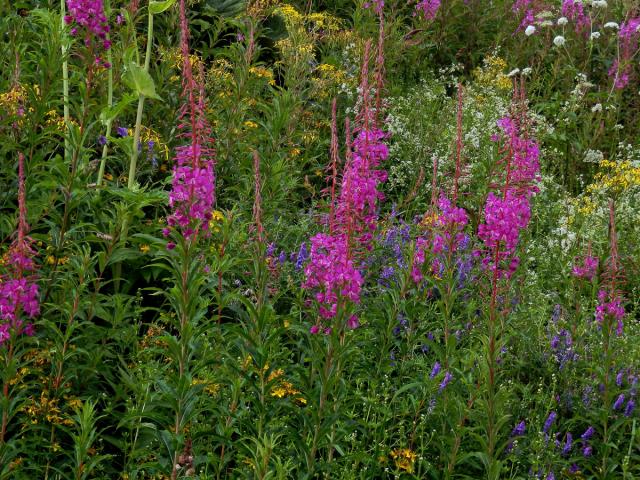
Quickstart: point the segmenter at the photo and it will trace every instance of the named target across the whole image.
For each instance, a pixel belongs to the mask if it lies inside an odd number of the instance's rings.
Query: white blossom
[[[530,36],[534,34],[536,30],[536,27],[532,25],[529,25],[525,30],[525,34],[526,36]]]
[[[558,46],[559,47],[563,46],[565,43],[565,39],[564,37],[559,35],[560,36],[556,36],[553,40],[554,45]]]
[[[604,24],[604,28],[615,29],[619,29],[619,24],[615,22],[608,22]]]
[[[568,19],[565,17],[561,17],[557,20],[557,24],[560,26],[563,26],[567,24],[568,23]]]

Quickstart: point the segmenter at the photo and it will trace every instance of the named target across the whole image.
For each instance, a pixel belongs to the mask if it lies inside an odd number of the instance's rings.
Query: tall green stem
[[[132,189],[135,183],[135,179],[138,156],[138,146],[140,139],[141,124],[145,98],[144,95],[140,94],[138,103],[135,128],[134,132],[130,166],[128,178],[128,188]],[[147,42],[144,69],[145,73],[149,71],[150,62],[153,39],[153,14],[149,11],[148,18],[148,23]]]
[[[61,32],[62,36],[61,45],[61,51],[63,62],[62,68],[63,82],[63,105],[65,129],[66,130],[65,139],[64,156],[65,160],[68,158],[70,149],[70,143],[68,134],[70,125],[69,94],[69,87],[68,54],[68,49],[67,38],[64,34],[65,25],[66,7],[65,0],[61,0]]]
[[[107,52],[107,61],[111,66],[108,71],[108,97],[107,102],[109,109],[113,104],[113,66],[111,48]],[[106,141],[103,147],[97,181],[95,182],[99,187],[102,183],[105,169],[107,153],[108,153],[108,146]],[[111,133],[113,119],[109,116],[108,120],[107,120],[105,137],[108,139]],[[110,11],[110,2],[106,2],[107,11]]]

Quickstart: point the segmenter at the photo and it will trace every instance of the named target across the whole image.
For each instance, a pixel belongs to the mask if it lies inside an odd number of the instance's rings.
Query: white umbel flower
[[[553,40],[554,45],[555,45],[558,47],[560,47],[564,45],[566,41],[564,37],[559,35],[560,36],[556,36]]]
[[[602,110],[602,104],[600,103],[598,103],[594,105],[591,110],[594,113],[603,111]]]
[[[604,24],[604,28],[611,29],[619,29],[619,24],[615,22],[608,22]]]
[[[599,39],[601,35],[600,32],[596,31],[595,31],[591,33],[590,38],[593,40]]]
[[[557,24],[560,26],[563,26],[567,24],[568,24],[568,19],[565,17],[561,17],[557,20]]]
[[[536,27],[532,25],[529,25],[525,30],[525,34],[526,36],[530,36],[534,34],[536,30]]]

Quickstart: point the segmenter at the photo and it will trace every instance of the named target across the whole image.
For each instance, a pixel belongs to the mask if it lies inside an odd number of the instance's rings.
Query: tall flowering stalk
[[[172,189],[169,195],[169,204],[174,210],[167,220],[169,227],[164,232],[166,237],[172,228],[178,230],[187,239],[207,230],[215,201],[215,153],[211,129],[205,115],[205,96],[202,75],[195,77],[189,55],[189,32],[183,0],[180,2],[181,50],[183,62],[183,105],[180,112],[178,129],[182,132],[177,136],[185,141],[183,145],[176,147],[175,164],[173,171]]]
[[[513,113],[497,122],[502,134],[495,139],[503,144],[500,150],[502,157],[499,165],[504,173],[499,178],[500,182],[492,185],[497,191],[489,193],[484,209],[484,223],[479,226],[478,235],[484,245],[484,250],[475,251],[476,255],[482,257],[482,262],[491,278],[490,299],[487,315],[488,338],[487,343],[487,385],[488,393],[486,402],[487,416],[487,440],[486,453],[489,461],[488,470],[491,471],[495,465],[500,424],[498,417],[497,386],[497,353],[500,349],[499,345],[504,316],[501,306],[505,301],[499,301],[499,290],[503,279],[508,282],[520,262],[516,252],[521,232],[527,227],[531,217],[530,206],[530,198],[537,190],[536,183],[539,173],[539,148],[536,142],[528,137],[527,118],[525,109],[526,103],[523,82],[518,85],[516,81],[514,91]]]
[[[4,366],[2,374],[3,381],[2,400],[2,421],[0,429],[0,447],[5,443],[11,404],[10,395],[10,386],[17,370],[16,341],[20,335],[34,335],[33,325],[27,322],[26,318],[33,318],[40,313],[39,294],[39,288],[35,276],[36,265],[33,258],[34,254],[28,232],[25,185],[24,158],[23,154],[19,152],[18,167],[18,197],[19,217],[15,240],[10,246],[2,262],[6,267],[5,271],[0,277],[0,353],[4,361]]]
[[[622,89],[626,87],[630,81],[633,69],[632,61],[640,47],[639,43],[640,39],[640,17],[634,17],[622,23],[618,34],[618,56],[614,61],[609,71],[609,76],[613,78],[613,86],[617,89]]]
[[[322,335],[312,335],[310,339],[313,348],[319,352],[311,356],[318,361],[313,364],[311,377],[319,386],[317,407],[310,439],[310,448],[305,451],[309,471],[313,471],[317,450],[326,444],[327,461],[332,461],[337,432],[335,417],[338,413],[340,397],[338,388],[342,367],[346,363],[348,354],[345,331],[359,327],[359,318],[353,313],[354,305],[359,303],[364,279],[360,270],[363,253],[369,251],[378,220],[377,203],[384,197],[377,187],[386,180],[386,173],[378,167],[388,156],[388,150],[384,142],[386,135],[377,125],[377,113],[372,110],[368,67],[371,44],[370,40],[365,47],[361,72],[360,94],[356,124],[353,135],[348,121],[346,126],[347,140],[346,158],[339,191],[336,195],[338,157],[337,152],[337,125],[334,112],[331,155],[331,202],[328,233],[319,233],[310,239],[311,249],[309,260],[304,270],[305,278],[302,287],[311,291],[318,308],[318,317],[310,330],[311,334],[325,333]],[[381,91],[383,66],[377,65],[377,90]],[[380,50],[375,60],[379,63],[385,60]],[[333,411],[328,416],[327,410]]]
[[[368,250],[377,224],[377,203],[384,198],[378,187],[386,178],[386,172],[378,168],[388,156],[388,149],[383,141],[387,135],[376,126],[374,113],[371,108],[368,65],[370,41],[365,48],[362,71],[360,109],[354,138],[350,144],[340,186],[339,195],[335,199],[335,186],[332,184],[332,196],[337,202],[330,210],[330,234],[320,233],[311,238],[311,258],[305,269],[305,280],[302,287],[314,291],[314,299],[318,302],[320,317],[311,330],[312,333],[331,332],[331,326],[321,327],[321,319],[327,321],[338,317],[336,326],[340,332],[345,327],[354,328],[358,326],[358,318],[353,315],[345,315],[350,304],[359,304],[363,280],[358,263],[361,253]],[[333,184],[338,157],[333,152],[332,156]]]
[[[598,302],[595,313],[595,317],[602,332],[604,365],[602,371],[603,398],[604,408],[602,419],[602,431],[603,437],[602,468],[606,469],[608,460],[609,448],[609,437],[611,430],[609,425],[611,408],[618,409],[620,405],[612,405],[612,398],[611,394],[614,359],[615,354],[612,343],[614,335],[621,336],[623,332],[623,323],[625,312],[623,305],[624,300],[620,288],[620,284],[622,276],[617,244],[617,237],[615,217],[615,202],[610,198],[609,203],[609,257],[606,264],[604,274],[604,287],[600,289],[597,296]],[[624,395],[620,398],[624,401]]]
[[[172,189],[169,194],[169,205],[173,210],[167,218],[168,227],[163,230],[164,237],[171,236],[166,252],[174,277],[174,285],[169,294],[176,313],[176,335],[171,338],[171,357],[177,368],[170,400],[175,413],[175,420],[171,434],[174,449],[170,479],[175,480],[182,468],[190,468],[185,458],[190,458],[191,440],[184,435],[186,426],[193,420],[195,396],[191,379],[198,336],[198,319],[202,317],[206,308],[202,301],[205,270],[200,266],[199,240],[207,235],[214,208],[215,196],[214,152],[210,126],[205,116],[205,97],[202,71],[199,76],[193,72],[189,53],[189,30],[185,2],[181,0],[179,6],[183,82],[182,105],[179,114],[179,138],[185,143],[175,148],[175,165],[173,169]]]

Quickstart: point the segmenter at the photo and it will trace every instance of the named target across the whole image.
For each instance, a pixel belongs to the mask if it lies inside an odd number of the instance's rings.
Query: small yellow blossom
[[[474,70],[473,74],[477,82],[481,85],[487,87],[494,87],[500,90],[509,91],[512,89],[512,80],[504,72],[507,67],[507,62],[501,57],[494,55],[490,55],[484,59],[484,63],[483,67],[479,67]]]
[[[150,250],[150,246],[147,244],[143,244],[139,246],[139,250],[144,254],[148,253]]]
[[[404,448],[406,449],[396,449],[391,452],[391,456],[394,460],[395,464],[398,469],[406,471],[408,473],[413,473],[414,469],[414,465],[417,455],[410,449]]]

